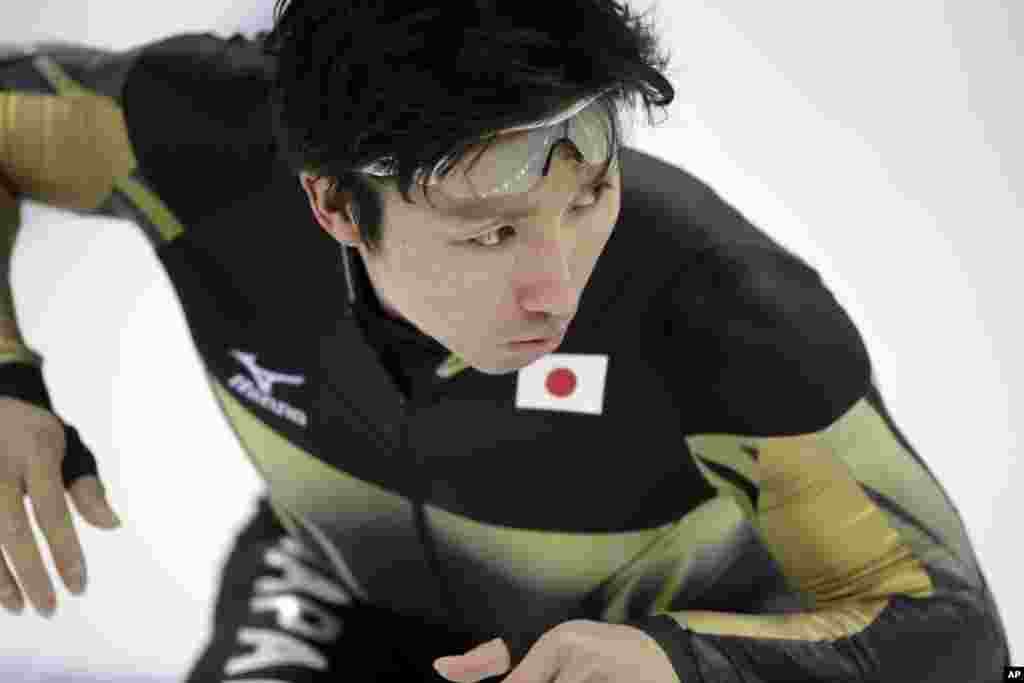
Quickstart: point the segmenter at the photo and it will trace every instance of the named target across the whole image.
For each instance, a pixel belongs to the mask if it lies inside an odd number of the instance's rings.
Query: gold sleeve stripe
[[[972,572],[977,572],[969,539],[964,532],[956,511],[938,483],[925,467],[896,437],[893,425],[866,399],[862,399],[841,418],[820,433],[834,454],[841,456],[855,478],[887,498],[900,508],[905,516],[925,529],[931,538],[926,542],[932,546],[945,546],[937,549],[944,555],[951,553]]]
[[[110,193],[118,177],[131,173],[136,163],[127,137],[121,109],[108,97],[96,95],[65,97],[27,93],[1,93],[0,98],[0,158],[3,164],[2,172],[27,196],[61,208],[87,210],[97,209]]]
[[[788,437],[737,439],[757,448],[760,492],[754,521],[761,539],[782,570],[789,585],[807,599],[811,608],[796,613],[743,614],[698,610],[664,612],[690,631],[714,635],[816,641],[828,641],[848,637],[870,627],[895,596],[926,598],[935,594],[935,587],[924,565],[880,508],[865,493],[828,430],[817,433]]]
[[[926,597],[935,591],[930,578],[917,558],[889,522],[884,512],[874,504],[851,474],[847,465],[832,452],[832,448],[819,433],[797,437],[767,438],[760,441],[761,486],[757,522],[768,547],[795,588],[814,598],[815,605],[824,606],[850,599],[870,599],[896,593],[917,597]]]
[[[106,194],[92,208],[102,203],[114,188],[122,192],[156,227],[165,241],[171,241],[184,233],[184,227],[158,196],[132,175],[138,166],[132,150],[122,110],[109,98],[97,95],[76,82],[52,59],[46,56],[39,56],[34,61],[35,66],[55,90],[66,99],[76,100],[80,97],[103,100],[116,112],[116,122],[111,118],[107,123],[111,128],[101,134],[110,136],[105,138],[115,141],[115,162],[112,183],[106,189]],[[99,162],[92,159],[91,168]],[[124,162],[130,157],[130,165]]]
[[[776,614],[743,614],[696,610],[666,613],[683,627],[702,634],[763,639],[769,638],[806,641],[832,641],[850,637],[870,627],[888,605],[889,598],[849,601],[811,612]]]

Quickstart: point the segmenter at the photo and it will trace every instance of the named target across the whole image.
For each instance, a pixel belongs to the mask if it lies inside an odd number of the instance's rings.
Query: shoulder
[[[211,33],[175,35],[147,46],[138,56],[125,84],[124,103],[127,127],[143,174],[183,223],[190,224],[213,211],[252,192],[252,187],[264,184],[274,157],[268,96],[273,79],[274,60],[262,53],[260,42],[237,36],[228,40]]]
[[[871,359],[859,329],[813,266],[763,231],[703,181],[686,170],[639,151],[631,150],[623,154],[623,216],[616,230],[634,247],[620,265],[647,279],[644,290],[656,293],[645,310],[663,320],[666,339],[664,365],[666,373],[697,394],[706,429],[749,433],[782,431],[805,432],[829,424],[864,395],[871,383]]]

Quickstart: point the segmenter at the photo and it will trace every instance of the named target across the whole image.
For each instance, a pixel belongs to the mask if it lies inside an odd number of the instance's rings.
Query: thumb
[[[510,667],[510,658],[509,651],[504,641],[499,637],[473,649],[463,655],[441,657],[435,660],[434,667],[440,674],[449,680],[461,683],[472,683],[507,672]]]
[[[97,476],[83,476],[73,483],[68,491],[80,515],[90,524],[97,527],[109,529],[120,527],[123,523],[111,507],[105,493],[105,489]]]

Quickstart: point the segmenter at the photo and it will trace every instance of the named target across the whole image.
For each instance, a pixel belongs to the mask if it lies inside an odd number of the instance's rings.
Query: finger
[[[23,592],[42,616],[52,616],[56,606],[56,602],[54,590],[35,539],[21,492],[8,486],[0,490],[0,544],[5,550],[10,561],[11,568],[16,572]]]
[[[11,570],[10,570],[2,552],[0,552],[0,603],[5,609],[19,615],[24,610],[24,598]]]
[[[561,671],[561,662],[565,659],[564,640],[554,631],[549,631],[534,643],[517,667],[510,672],[502,683],[532,683],[536,681],[558,681],[560,675],[572,675],[572,670]]]
[[[77,479],[70,487],[69,493],[79,514],[92,526],[107,529],[112,529],[121,526],[122,522],[110,506],[103,486],[97,476],[84,476]]]
[[[486,678],[505,673],[509,668],[509,653],[507,647],[502,639],[498,638],[479,646],[460,656],[451,656],[438,658],[435,662],[435,669],[443,676],[451,680],[455,680],[465,683],[475,682]]]
[[[81,594],[85,587],[85,563],[84,554],[67,504],[65,491],[59,468],[45,463],[53,461],[43,459],[35,466],[30,468],[27,478],[27,487],[36,520],[46,539],[55,565],[65,584],[72,593]]]

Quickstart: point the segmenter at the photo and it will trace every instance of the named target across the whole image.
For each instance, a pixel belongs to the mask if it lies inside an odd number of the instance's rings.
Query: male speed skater
[[[276,6],[274,31],[251,38],[184,33],[121,52],[63,43],[6,47],[0,58],[0,195],[6,246],[15,243],[21,197],[80,213],[124,217],[142,229],[172,282],[216,401],[267,488],[227,557],[207,643],[188,674],[188,682],[476,681],[501,676],[509,683],[668,683],[838,681],[992,682],[1009,660],[1000,614],[954,503],[886,410],[862,336],[815,269],[747,220],[698,177],[624,144],[622,115],[640,96],[649,112],[675,97],[653,31],[621,3],[599,0],[551,3],[296,0]],[[25,513],[32,506],[64,584],[78,590],[87,571],[64,492],[90,525],[114,527],[94,456],[46,392],[42,357],[21,337],[8,287],[2,312],[0,498],[0,604],[52,613],[55,595]]]

